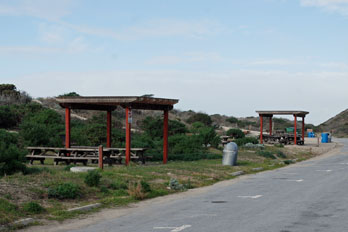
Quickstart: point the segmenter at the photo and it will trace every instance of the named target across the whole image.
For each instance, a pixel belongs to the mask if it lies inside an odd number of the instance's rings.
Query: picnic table
[[[40,161],[41,164],[44,164],[45,159],[53,159],[56,166],[61,162],[66,162],[66,164],[70,164],[72,162],[75,164],[79,162],[83,163],[83,165],[87,165],[88,161],[92,163],[98,163],[99,155],[99,151],[98,147],[74,147],[68,148],[46,147],[26,147],[29,153],[26,157],[30,162],[31,165],[36,160]],[[113,163],[117,163],[121,164],[123,159],[125,159],[125,148],[103,148],[103,162],[112,165]],[[141,161],[144,165],[146,161],[145,153],[146,148],[131,148],[130,160],[135,161]]]

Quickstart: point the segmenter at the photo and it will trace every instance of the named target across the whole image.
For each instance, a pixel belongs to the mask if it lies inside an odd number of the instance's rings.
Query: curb
[[[29,224],[34,222],[34,219],[32,218],[27,218],[23,219],[16,221],[13,223],[12,224],[12,225],[17,226],[25,226]]]
[[[87,211],[101,206],[101,203],[94,203],[96,204],[92,204],[80,207],[72,208],[67,210],[68,212],[83,211]]]
[[[236,172],[230,173],[230,175],[235,176],[243,175],[245,172],[243,171],[238,171]]]
[[[7,225],[0,225],[0,231],[4,231],[5,230],[10,228],[8,227],[15,226],[21,226],[19,227],[23,226],[23,227],[36,221],[32,218],[24,218],[26,219],[22,219],[14,222]]]
[[[261,171],[265,169],[262,167],[256,167],[258,168],[253,168],[250,170],[255,171]]]

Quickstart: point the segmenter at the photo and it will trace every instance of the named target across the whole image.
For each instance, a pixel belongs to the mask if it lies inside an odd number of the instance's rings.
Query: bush
[[[257,154],[263,157],[272,159],[276,159],[276,157],[271,153],[273,152],[268,151],[261,150],[257,151]]]
[[[86,176],[84,181],[88,186],[93,187],[97,187],[99,185],[101,177],[102,177],[99,172],[98,170],[91,170],[93,171],[88,171],[87,175]]]
[[[184,134],[180,134],[178,135],[170,136],[168,139],[169,150],[171,154],[194,154],[201,153],[204,151],[204,147],[202,145],[202,140],[199,135],[195,135],[189,136]]]
[[[62,140],[60,135],[63,131],[64,125],[62,118],[58,113],[53,110],[47,109],[43,109],[33,113],[28,113],[23,119],[20,125],[20,134],[25,141],[26,145],[35,146],[49,146],[58,147],[62,145]]]
[[[77,184],[69,182],[65,183],[58,184],[57,186],[50,187],[48,190],[48,196],[49,198],[66,199],[74,199],[80,196],[81,195],[79,186]]]
[[[239,129],[229,129],[226,133],[227,136],[230,136],[236,139],[243,138],[245,137],[245,134]]]
[[[128,187],[126,183],[120,180],[116,180],[112,183],[111,183],[109,187],[114,190],[126,190]]]
[[[137,200],[141,200],[145,198],[147,194],[146,193],[142,187],[142,185],[140,181],[139,181],[135,183],[129,183],[128,190],[129,195],[135,199]]]
[[[14,111],[12,107],[8,106],[0,106],[0,128],[4,128],[7,129],[12,128],[16,126],[18,121],[18,116]]]
[[[23,210],[27,212],[27,213],[34,214],[38,214],[44,212],[45,210],[40,204],[34,201],[30,201],[32,202],[28,202],[23,205]]]
[[[151,188],[149,184],[143,180],[142,179],[140,183],[142,187],[142,188],[145,193],[151,192]]]
[[[242,146],[248,143],[257,144],[258,144],[258,139],[254,137],[246,137],[242,138],[236,139],[234,141],[238,146]]]
[[[238,123],[239,120],[235,117],[232,116],[228,118],[227,117],[226,121],[231,123],[232,124]]]
[[[196,153],[192,154],[171,154],[168,156],[168,160],[171,161],[193,161],[205,159],[220,159],[222,158],[221,155],[217,154],[205,153]],[[153,160],[155,161],[159,161],[163,160],[163,156],[159,154],[157,154],[153,156]]]
[[[284,159],[288,157],[281,151],[279,150],[277,151],[276,152],[276,153],[279,158],[283,158]]]
[[[187,119],[187,123],[190,123],[191,124],[195,122],[200,122],[207,126],[211,126],[212,124],[212,120],[210,116],[204,113],[198,113],[194,114]]]
[[[26,152],[18,147],[18,136],[15,134],[6,132],[5,130],[0,130],[0,176],[13,174],[14,173],[20,171],[24,172],[26,168],[24,164],[25,160],[25,156]]]

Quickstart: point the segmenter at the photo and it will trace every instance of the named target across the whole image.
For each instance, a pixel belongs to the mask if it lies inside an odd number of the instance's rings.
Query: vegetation
[[[240,148],[238,156],[237,166],[221,166],[221,153],[213,155],[212,159],[204,159],[203,155],[196,159],[196,155],[188,156],[184,154],[182,159],[194,159],[190,161],[169,161],[167,165],[159,165],[160,162],[151,162],[146,165],[117,166],[107,167],[102,171],[96,172],[99,177],[90,178],[97,181],[91,181],[92,185],[87,180],[91,173],[75,173],[65,171],[65,165],[57,165],[33,166],[38,170],[25,175],[18,173],[11,176],[5,176],[0,179],[0,185],[9,186],[0,190],[0,218],[2,224],[14,221],[28,214],[35,218],[62,220],[76,215],[65,211],[75,205],[83,205],[89,203],[101,202],[104,207],[120,206],[140,200],[182,191],[189,188],[195,188],[212,184],[218,181],[234,178],[230,173],[241,171],[248,173],[254,173],[253,168],[260,167],[267,170],[283,166],[297,158],[308,158],[314,156],[309,153],[287,153],[286,149],[266,145],[262,152]],[[19,193],[16,186],[20,186],[21,190]],[[281,157],[282,153],[286,156],[285,160]]]
[[[235,139],[244,138],[245,136],[245,134],[239,129],[229,129],[226,133],[227,136],[230,136]]]
[[[57,185],[54,185],[48,189],[48,196],[49,198],[66,199],[74,199],[80,196],[80,189],[78,185],[74,183],[68,182],[64,182],[66,183],[61,183]]]
[[[96,187],[98,186],[100,182],[101,176],[98,170],[91,170],[93,171],[88,171],[87,175],[86,176],[84,181],[87,185],[91,187],[95,186]]]
[[[198,113],[194,114],[188,118],[187,123],[190,123],[191,124],[195,122],[200,122],[207,126],[211,126],[212,124],[212,120],[210,116],[204,113]]]
[[[24,172],[26,168],[24,164],[25,160],[25,152],[17,146],[18,142],[18,137],[16,134],[7,132],[4,130],[0,129],[0,176],[13,174],[14,173],[20,171]]]

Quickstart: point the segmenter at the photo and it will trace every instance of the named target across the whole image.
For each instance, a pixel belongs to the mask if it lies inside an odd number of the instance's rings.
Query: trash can
[[[227,144],[226,144],[223,151],[223,156],[222,165],[224,165],[235,166],[237,163],[238,147],[236,143],[232,142],[231,142]]]
[[[329,133],[323,133],[321,134],[322,140],[321,138],[321,143],[328,143],[329,141]]]

